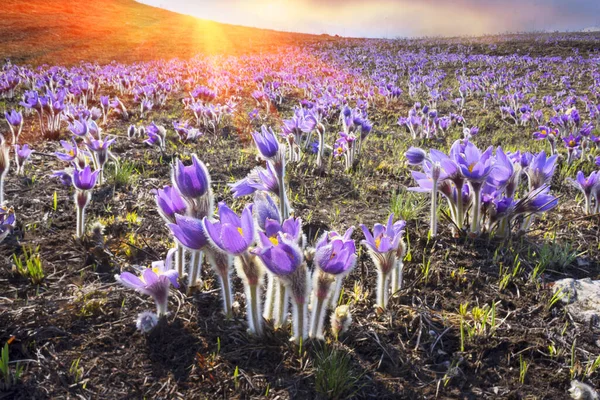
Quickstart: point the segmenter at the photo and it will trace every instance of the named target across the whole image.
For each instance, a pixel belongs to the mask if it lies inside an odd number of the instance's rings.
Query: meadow
[[[553,288],[560,278],[599,280],[600,120],[600,34],[521,34],[472,38],[374,40],[301,35],[223,27],[228,44],[208,44],[206,36],[218,30],[202,25],[202,41],[186,42],[179,29],[175,47],[159,43],[158,37],[144,38],[151,45],[126,51],[139,38],[109,33],[111,21],[100,20],[85,45],[73,39],[72,47],[37,47],[37,25],[21,43],[29,43],[35,51],[5,40],[0,47],[11,59],[0,66],[0,134],[0,347],[0,399],[75,398],[249,398],[564,399],[584,386],[572,386],[572,380],[598,388],[600,381],[600,328],[597,314],[574,314],[569,292]],[[152,22],[147,6],[135,5],[146,18],[132,17],[132,23]],[[241,37],[254,37],[241,51],[232,45]],[[171,12],[157,24],[175,30]]]

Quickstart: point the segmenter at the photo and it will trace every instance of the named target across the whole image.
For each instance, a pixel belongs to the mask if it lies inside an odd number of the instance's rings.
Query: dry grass
[[[280,46],[336,39],[332,37],[280,32],[223,24],[191,17],[137,3],[132,0],[108,0],[86,1],[60,0],[4,0],[1,5],[2,15],[0,22],[0,55],[18,63],[70,65],[92,60],[101,64],[117,60],[121,62],[131,62],[164,58],[188,58],[196,54],[237,54],[267,52]]]

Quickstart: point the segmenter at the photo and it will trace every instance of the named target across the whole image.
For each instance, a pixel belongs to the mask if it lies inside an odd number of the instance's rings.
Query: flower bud
[[[348,305],[339,305],[331,315],[330,319],[331,331],[332,335],[337,339],[340,335],[346,332],[350,326],[352,322],[352,318],[349,307]]]

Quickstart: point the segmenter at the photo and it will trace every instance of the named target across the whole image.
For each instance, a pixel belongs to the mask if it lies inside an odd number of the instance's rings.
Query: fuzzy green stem
[[[183,277],[184,272],[185,250],[183,246],[178,243],[176,243],[175,264],[175,268],[180,278]]]
[[[263,318],[266,320],[271,320],[273,317],[273,312],[275,295],[274,290],[275,292],[275,285],[274,281],[276,279],[272,273],[268,273],[268,277],[267,290],[265,298],[265,303],[263,313]]]
[[[431,206],[430,227],[431,237],[437,236],[437,182],[435,179],[433,182],[432,192]]]
[[[294,340],[296,344],[300,344],[301,339],[303,343],[306,338],[306,325],[305,320],[307,313],[307,306],[308,306],[306,302],[298,304],[295,300],[292,302],[294,309],[294,321],[293,326]]]
[[[313,296],[313,307],[311,317],[310,329],[309,333],[309,337],[314,338],[322,339],[324,335],[323,336],[323,331],[324,321],[326,314],[327,304],[326,299],[320,298],[314,295]]]
[[[457,194],[456,215],[456,224],[459,230],[462,230],[463,226],[464,218],[464,208],[462,192],[463,184],[459,184],[461,185],[457,185]]]
[[[385,273],[382,271],[378,271],[377,294],[377,306],[383,309],[385,309],[387,306],[389,295],[388,291],[389,287],[389,273]]]
[[[259,296],[260,296],[259,289],[258,285],[249,284],[248,287],[249,299],[247,299],[247,305],[248,321],[251,331],[258,336],[262,336],[262,324],[260,318],[261,313],[260,312]]]
[[[473,207],[471,225],[471,232],[477,234],[479,233],[480,227],[480,216],[481,200],[480,191],[481,191],[480,187],[475,188],[472,184],[471,187],[473,198]]]
[[[220,281],[221,285],[221,289],[224,305],[224,311],[227,319],[229,319],[233,316],[232,309],[232,295],[230,283],[230,277],[228,273],[224,275],[218,274]]]
[[[285,327],[287,320],[289,299],[287,286],[283,283],[280,279],[276,278],[274,284],[276,288],[275,293],[275,321],[274,325],[277,329],[277,327]]]

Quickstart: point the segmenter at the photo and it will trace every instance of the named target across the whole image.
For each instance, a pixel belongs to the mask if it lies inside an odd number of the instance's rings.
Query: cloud
[[[222,0],[218,1],[202,0],[140,0],[140,2],[207,19],[236,24],[290,31],[372,37],[478,35],[482,34],[527,31],[581,30],[589,26],[597,26],[600,22],[600,1],[596,0],[379,0],[364,1],[354,0]]]

